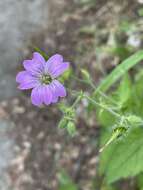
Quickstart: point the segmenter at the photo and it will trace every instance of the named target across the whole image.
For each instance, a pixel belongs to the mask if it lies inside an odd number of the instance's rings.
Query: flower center
[[[41,80],[42,84],[50,84],[52,81],[52,77],[51,79],[50,75],[44,74],[46,75],[42,75]]]

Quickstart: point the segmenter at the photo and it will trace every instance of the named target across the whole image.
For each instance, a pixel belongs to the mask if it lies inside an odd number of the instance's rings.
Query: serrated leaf
[[[135,115],[129,115],[127,118],[128,122],[132,124],[131,125],[137,126],[143,124],[143,120],[139,117]]]
[[[125,178],[134,176],[138,174],[143,171],[143,128],[137,128],[129,132],[128,136],[121,140],[111,145],[102,153],[101,158],[101,164],[100,162],[101,168],[101,173],[103,173],[107,182],[110,183],[114,182],[122,178]]]

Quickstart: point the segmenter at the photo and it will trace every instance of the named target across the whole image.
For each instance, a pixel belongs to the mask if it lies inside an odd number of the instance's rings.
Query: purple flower
[[[18,73],[16,77],[16,80],[19,84],[18,88],[22,90],[31,89],[32,89],[31,98],[32,103],[37,106],[39,106],[44,105],[42,104],[48,105],[52,103],[56,103],[58,101],[59,97],[65,97],[66,95],[66,91],[64,87],[57,79],[61,74],[69,68],[69,62],[64,62],[62,56],[58,54],[56,54],[49,58],[47,62],[38,52],[34,52],[36,53],[33,53],[33,59],[31,60],[25,60],[23,63],[25,70]]]

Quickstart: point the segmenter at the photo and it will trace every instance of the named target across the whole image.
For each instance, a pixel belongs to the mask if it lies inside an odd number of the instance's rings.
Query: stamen
[[[50,84],[52,80],[53,79],[49,76],[51,75],[44,74],[46,75],[42,75],[40,81],[41,79],[42,84]]]

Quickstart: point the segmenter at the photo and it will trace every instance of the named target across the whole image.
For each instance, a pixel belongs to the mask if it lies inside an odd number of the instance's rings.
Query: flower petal
[[[53,69],[51,73],[50,73],[53,78],[55,78],[59,76],[66,71],[69,67],[69,62],[64,62],[60,64],[55,68]]]
[[[52,94],[52,98],[51,102],[54,103],[56,103],[58,100],[58,95],[56,91],[56,85],[52,82],[49,86],[49,88]]]
[[[23,72],[19,72],[16,77],[16,81],[21,84],[18,86],[18,88],[22,90],[34,88],[35,86],[39,85],[39,81],[29,73],[26,71],[21,71]]]
[[[40,86],[38,87],[37,87],[32,90],[31,97],[32,104],[37,106],[41,106],[43,102],[42,95],[42,87]]]
[[[37,74],[42,72],[43,70],[43,65],[45,64],[45,60],[42,56],[42,55],[39,54],[41,53],[35,52],[33,54],[33,59],[31,60],[26,60],[23,62],[24,68],[28,71],[29,71],[33,74]]]
[[[62,55],[58,54],[56,54],[54,55],[48,59],[48,60],[45,64],[44,66],[45,68],[44,67],[45,71],[46,72],[52,73],[52,70],[57,67],[57,66],[63,62],[63,58]]]
[[[33,78],[31,74],[29,72],[25,71],[22,71],[18,73],[16,77],[16,82],[20,83],[25,81],[29,81],[33,80]]]
[[[54,63],[55,65],[63,62],[63,56],[59,54],[56,54],[52,56],[48,59],[48,62],[52,65],[50,65],[51,67]]]
[[[47,105],[49,105],[52,101],[52,95],[51,91],[49,87],[49,85],[43,85],[41,86],[40,86],[36,88],[33,89],[31,95],[31,99],[33,104],[37,106],[41,106],[43,103]]]
[[[43,90],[42,94],[43,102],[47,105],[49,105],[52,101],[52,93],[49,87],[49,85],[44,85],[42,90]]]
[[[42,73],[43,67],[43,65],[38,63],[33,60],[25,60],[23,63],[25,69],[31,73],[31,74],[36,75],[40,73]]]
[[[56,103],[57,102],[59,97],[65,97],[66,95],[66,91],[64,87],[59,81],[55,80],[49,85],[49,89],[50,88],[52,95],[52,103]]]
[[[54,80],[53,83],[55,85],[56,89],[57,96],[61,97],[65,97],[66,96],[66,92],[65,88],[58,80]]]
[[[34,52],[33,54],[33,58],[36,63],[44,64],[45,62],[45,60],[41,54],[37,52]]]
[[[32,82],[28,82],[20,83],[21,84],[17,87],[21,90],[24,90],[31,89],[37,86],[37,82],[32,81],[34,82],[30,81]]]

